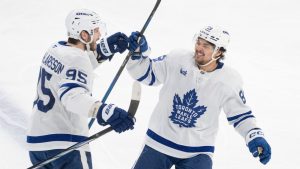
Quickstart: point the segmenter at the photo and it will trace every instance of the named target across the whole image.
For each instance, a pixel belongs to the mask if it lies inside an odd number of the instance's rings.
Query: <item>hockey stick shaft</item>
[[[125,58],[117,73],[114,78],[105,94],[103,98],[102,99],[102,103],[105,103],[114,86],[119,78],[129,59],[133,52],[130,51]],[[162,0],[157,0],[155,5],[142,29],[140,32],[140,36],[142,36],[144,33],[149,24],[157,9],[161,1]],[[91,128],[95,120],[95,118],[92,118],[89,123],[89,128]]]
[[[109,127],[89,137],[85,140],[81,142],[79,142],[71,146],[66,149],[62,150],[61,152],[56,155],[34,165],[28,168],[29,169],[36,169],[45,165],[67,154],[83,146],[100,137],[112,131],[114,129],[111,127]],[[138,107],[141,94],[141,87],[139,83],[138,82],[134,82],[132,89],[132,93],[131,100],[128,110],[129,114],[133,117],[134,117]]]

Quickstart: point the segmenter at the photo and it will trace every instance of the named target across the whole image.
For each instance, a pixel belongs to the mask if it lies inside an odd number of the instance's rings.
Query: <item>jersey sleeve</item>
[[[230,83],[225,83],[225,89],[224,87],[225,95],[225,96],[223,104],[223,109],[227,117],[228,122],[230,123],[241,136],[245,138],[246,134],[252,129],[254,128],[258,128],[256,124],[255,116],[253,114],[250,107],[247,105],[246,100],[243,89],[242,88],[242,82],[241,78],[238,74],[234,74],[236,75],[226,81]]]
[[[151,59],[148,57],[141,57],[138,59],[130,58],[127,65],[127,69],[129,73],[133,78],[142,83],[151,86],[153,86],[161,84],[165,82],[168,73],[169,61],[169,57],[168,55],[164,55],[155,59]]]
[[[66,70],[64,72],[60,81],[59,86],[58,95],[61,102],[65,109],[70,112],[89,117],[89,112],[94,104],[97,100],[91,96],[92,94],[91,90],[92,90],[93,73],[92,71],[93,69],[91,64],[88,59],[83,59],[79,57],[75,57],[70,63]]]

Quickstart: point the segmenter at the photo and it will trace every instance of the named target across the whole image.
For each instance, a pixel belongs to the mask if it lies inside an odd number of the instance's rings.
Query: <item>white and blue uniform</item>
[[[195,63],[194,56],[194,52],[183,50],[174,50],[168,54],[155,59],[151,59],[147,57],[131,58],[127,65],[127,69],[133,78],[149,86],[163,84],[159,94],[159,99],[150,119],[149,126],[146,136],[145,144],[150,147],[160,152],[173,157],[180,158],[189,158],[201,154],[213,155],[215,147],[214,146],[218,128],[219,115],[222,109],[225,113],[230,124],[245,138],[248,131],[257,127],[254,117],[249,106],[247,106],[242,87],[242,80],[238,73],[234,70],[219,62],[217,68],[211,72],[203,72],[199,70]]]
[[[82,141],[88,137],[88,122],[89,112],[92,106],[97,100],[91,97],[91,92],[93,84],[93,70],[97,65],[98,63],[95,57],[80,49],[66,45],[66,42],[59,42],[50,47],[47,51],[42,60],[37,87],[37,96],[33,106],[33,112],[31,117],[27,139],[28,147],[30,151],[39,151],[59,149],[64,149],[78,142]],[[80,150],[89,151],[88,145],[80,148]]]

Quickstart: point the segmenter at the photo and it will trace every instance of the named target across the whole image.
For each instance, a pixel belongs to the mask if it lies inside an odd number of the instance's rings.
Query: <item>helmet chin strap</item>
[[[221,57],[214,58],[214,56],[217,52],[219,49],[219,47],[216,47],[213,52],[212,57],[211,55],[211,60],[205,64],[200,64],[196,62],[196,64],[200,67],[208,66],[210,64],[215,61],[219,59]]]
[[[79,39],[80,41],[85,44],[86,48],[89,53],[90,49],[90,44],[92,43],[93,39],[93,35],[90,35],[91,39],[89,42],[85,42],[81,37],[80,35]]]

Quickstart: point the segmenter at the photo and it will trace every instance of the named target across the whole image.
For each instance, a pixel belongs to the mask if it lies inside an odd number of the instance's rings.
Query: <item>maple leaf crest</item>
[[[170,116],[169,117],[172,121],[174,124],[178,124],[180,128],[181,127],[185,127],[189,128],[191,127],[195,127],[196,120],[202,115],[203,115],[206,110],[207,107],[203,106],[197,106],[198,100],[196,91],[195,92],[195,89],[189,91],[185,94],[184,95],[182,101],[178,94],[175,94],[174,98],[173,99],[173,111],[172,111]]]

